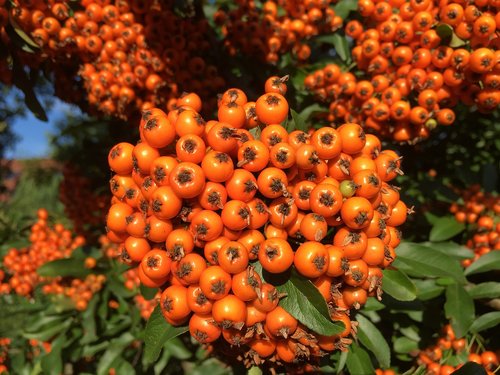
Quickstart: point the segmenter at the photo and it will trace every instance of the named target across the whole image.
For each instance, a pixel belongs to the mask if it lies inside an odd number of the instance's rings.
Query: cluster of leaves
[[[451,217],[432,218],[432,228],[429,235],[429,241],[417,243],[408,242],[401,244],[395,264],[398,269],[408,275],[414,287],[416,298],[411,304],[396,306],[388,315],[386,310],[378,314],[387,322],[399,315],[404,314],[406,319],[395,319],[393,325],[393,347],[398,359],[402,361],[412,360],[409,354],[425,347],[431,336],[436,336],[443,321],[449,320],[457,337],[474,337],[485,342],[494,337],[492,329],[500,322],[500,312],[494,310],[493,300],[500,298],[500,283],[495,282],[495,272],[500,269],[500,252],[493,251],[477,261],[464,271],[460,264],[460,260],[472,258],[475,254],[469,249],[449,239],[458,237],[465,228]],[[436,313],[442,311],[444,316]]]

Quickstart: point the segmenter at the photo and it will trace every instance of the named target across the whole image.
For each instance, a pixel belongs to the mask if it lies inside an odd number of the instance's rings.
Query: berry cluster
[[[9,338],[0,338],[0,374],[4,373],[8,373],[8,369],[6,365],[4,364],[7,362],[8,356],[8,351],[11,341]]]
[[[38,357],[41,353],[49,353],[51,352],[52,346],[51,342],[47,341],[40,341],[35,339],[31,339],[29,340],[29,344],[31,347],[31,353],[29,353],[29,357],[30,356]]]
[[[209,62],[211,46],[206,36],[210,32],[208,23],[196,9],[189,9],[188,15],[180,16],[174,11],[174,1],[159,2],[154,0],[135,2],[120,1],[114,2],[85,0],[79,4],[83,9],[73,10],[68,2],[59,0],[45,1],[32,1],[16,0],[8,3],[8,10],[3,4],[0,15],[0,27],[7,25],[9,17],[42,49],[35,54],[19,52],[21,61],[32,67],[38,67],[48,63],[55,72],[56,94],[67,100],[81,101],[81,94],[71,98],[72,86],[83,84],[89,104],[104,113],[125,118],[138,108],[143,108],[164,105],[168,98],[178,96],[183,90],[197,90],[200,94],[212,97],[225,84],[215,66]],[[10,45],[7,33],[2,33],[5,44]],[[0,69],[5,71],[9,66]]]
[[[107,258],[115,259],[120,257],[121,251],[118,245],[109,240],[109,238],[105,235],[101,235],[98,239],[99,244],[104,256]]]
[[[64,280],[60,278],[56,278],[42,287],[42,292],[45,294],[54,294],[63,295],[70,298],[73,302],[77,310],[80,311],[86,310],[89,302],[93,296],[95,294],[101,289],[106,279],[105,275],[98,275],[90,274],[83,280],[76,278],[69,280]]]
[[[203,344],[218,342],[212,348],[216,353],[231,345],[230,357],[242,360],[246,365],[270,363],[293,367],[292,363],[314,361],[327,352],[347,347],[352,328],[349,311],[362,306],[369,296],[379,296],[383,268],[391,264],[401,237],[396,227],[406,221],[407,208],[399,198],[398,189],[389,184],[400,172],[401,158],[393,151],[383,150],[377,137],[365,134],[361,126],[348,122],[337,129],[325,127],[307,132],[296,130],[290,133],[280,124],[287,119],[289,109],[284,81],[272,76],[265,86],[267,92],[254,102],[249,102],[245,93],[237,88],[227,90],[219,99],[218,120],[205,121],[199,114],[201,103],[197,95],[189,94],[178,100],[174,109],[166,113],[157,108],[144,111],[139,127],[141,139],[136,145],[121,142],[110,150],[108,162],[114,173],[110,185],[113,196],[106,223],[110,240],[121,244],[123,261],[135,265],[141,283],[149,287],[161,287],[160,307],[165,319],[172,325],[189,324],[191,336]],[[330,307],[332,321],[342,321],[346,328],[338,335],[327,337],[316,334],[304,326],[278,304],[282,294],[260,274],[260,268],[266,273],[288,277],[291,268],[313,282]]]
[[[3,269],[0,269],[0,293],[5,294],[13,292],[22,296],[31,296],[36,287],[41,285],[41,291],[45,294],[52,294],[63,295],[70,298],[74,303],[75,308],[80,311],[85,310],[92,296],[100,290],[105,280],[105,276],[90,274],[85,279],[56,277],[54,278],[42,277],[37,274],[37,269],[44,264],[58,259],[70,257],[74,250],[85,244],[85,239],[81,236],[73,237],[73,233],[57,222],[52,227],[49,223],[49,215],[46,209],[38,209],[37,214],[38,220],[31,228],[31,232],[29,237],[30,245],[21,249],[12,248],[8,251],[3,260]],[[91,269],[95,267],[96,259],[90,257],[85,259],[85,267]]]
[[[400,142],[410,142],[429,137],[429,131],[438,125],[451,126],[455,120],[455,113],[452,108],[460,102],[468,106],[476,106],[480,112],[490,112],[498,108],[500,101],[500,55],[497,50],[500,39],[496,32],[498,21],[498,3],[485,1],[467,5],[457,1],[450,1],[443,5],[438,1],[429,0],[411,1],[385,1],[360,0],[357,8],[363,20],[353,20],[347,23],[345,33],[355,41],[352,51],[353,58],[362,75],[355,75],[349,72],[342,72],[339,66],[331,64],[305,77],[305,86],[316,94],[319,99],[330,103],[330,121],[338,123],[345,122],[356,122],[384,136]],[[464,39],[459,46],[451,37]]]
[[[155,297],[149,300],[145,298],[140,294],[134,295],[134,302],[136,306],[139,310],[142,318],[148,320],[154,309],[157,305],[160,298],[160,291],[155,296]],[[125,272],[125,287],[130,290],[137,291],[140,284],[140,280],[137,268],[131,268]]]
[[[498,219],[500,212],[500,197],[489,193],[484,193],[479,185],[473,185],[468,189],[461,192],[461,197],[464,203],[460,205],[454,202],[450,207],[450,212],[454,214],[457,221],[461,223],[467,223],[472,232],[465,245],[474,251],[474,257],[471,259],[466,259],[462,261],[462,265],[466,267],[476,260],[480,257],[494,250],[500,250],[500,223]]]
[[[18,347],[13,347],[11,338],[2,337],[4,338],[0,338],[0,374],[9,374],[14,373],[9,370],[11,366],[9,359],[9,352],[12,351],[12,353],[20,351]],[[34,339],[30,339],[25,341],[29,344],[28,350],[24,353],[27,359],[32,359],[39,356],[43,353],[50,353],[52,346],[49,341],[41,341]]]
[[[145,299],[142,295],[138,295],[134,296],[134,301],[137,308],[139,309],[141,317],[145,320],[148,320],[157,305],[160,298],[160,293],[158,293],[153,299],[149,300]]]
[[[239,52],[270,63],[277,63],[281,55],[291,51],[299,61],[307,60],[311,54],[311,50],[308,44],[308,39],[317,35],[331,33],[342,27],[342,19],[336,15],[331,6],[333,1],[329,0],[323,1],[296,1],[271,0],[263,2],[251,0],[238,1],[238,7],[228,11],[220,9],[214,14],[214,20],[221,28],[221,32],[224,39],[224,44],[231,56]]]
[[[482,214],[489,213],[494,217],[495,216],[500,215],[500,200],[498,196],[490,193],[483,192],[480,185],[476,184],[464,190],[458,192],[464,204],[454,203],[450,206],[450,212],[455,215],[455,218],[458,222],[472,224],[476,223],[480,226],[479,220]]]
[[[29,246],[19,249],[12,248],[8,251],[3,260],[3,266],[5,274],[9,276],[8,280],[0,284],[0,289],[1,293],[9,293],[12,291],[19,295],[26,296],[30,295],[37,285],[46,281],[36,273],[37,269],[44,264],[57,259],[69,257],[74,249],[83,245],[85,241],[83,237],[77,236],[73,238],[72,233],[61,224],[57,223],[53,227],[48,224],[48,212],[44,209],[39,209],[37,213],[38,219],[36,223],[31,226],[31,230],[29,238],[30,244]]]
[[[470,344],[466,338],[457,338],[450,325],[446,325],[443,329],[443,333],[437,340],[436,344],[429,347],[419,352],[417,359],[418,364],[425,366],[427,375],[449,375],[461,367],[466,362],[474,362],[483,366],[488,375],[493,375],[499,364],[498,356],[492,351],[486,350],[482,345]],[[457,358],[460,364],[456,365],[449,364],[452,362],[456,362]]]

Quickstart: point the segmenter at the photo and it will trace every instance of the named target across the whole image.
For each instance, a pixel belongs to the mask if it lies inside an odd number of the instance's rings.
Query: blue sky
[[[10,124],[13,131],[19,138],[13,149],[8,150],[5,157],[19,159],[45,157],[49,156],[50,150],[48,140],[48,135],[54,133],[56,128],[55,124],[69,111],[79,110],[76,107],[63,102],[57,98],[53,97],[54,102],[51,110],[47,113],[48,121],[44,122],[39,120],[27,109],[25,117],[18,117]]]

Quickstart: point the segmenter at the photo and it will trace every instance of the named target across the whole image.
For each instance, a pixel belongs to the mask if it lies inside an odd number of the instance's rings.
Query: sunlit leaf
[[[350,375],[363,375],[372,374],[375,372],[369,356],[367,352],[356,344],[357,343],[352,343],[349,348],[346,362],[348,370]]]
[[[408,242],[403,242],[397,247],[396,251],[397,257],[395,261],[395,266],[398,267],[398,263],[404,263],[411,271],[424,277],[445,277],[449,276],[462,283],[466,281],[459,261],[447,255],[420,244]]]
[[[37,271],[38,275],[46,277],[55,277],[59,276],[64,277],[70,276],[77,277],[84,277],[90,274],[92,270],[85,268],[83,263],[80,259],[70,258],[66,258],[64,259],[58,259],[51,262],[46,263],[38,268]]]
[[[493,327],[500,325],[500,311],[493,311],[495,312],[490,312],[480,316],[475,319],[470,328],[471,332],[480,332]]]
[[[500,282],[486,282],[475,285],[468,289],[468,292],[471,297],[475,299],[494,298],[500,298]]]
[[[56,339],[52,341],[51,346],[50,352],[43,356],[41,360],[41,368],[44,374],[51,374],[58,375],[62,373],[63,362],[62,353],[63,344],[65,343],[65,335],[59,335]]]
[[[122,353],[125,348],[135,339],[133,335],[129,332],[125,332],[125,333],[118,337],[110,341],[108,348],[104,353],[100,359],[97,365],[97,375],[103,375],[108,374],[111,367],[113,363]]]
[[[145,344],[144,357],[145,363],[150,364],[154,363],[157,360],[164,345],[167,341],[176,337],[188,331],[188,327],[185,326],[175,327],[166,322],[161,312],[160,306],[157,306],[148,320],[144,334],[144,340]]]
[[[471,264],[465,271],[466,276],[474,274],[481,273],[493,270],[500,270],[500,251],[492,251],[482,256]]]
[[[348,15],[349,16],[350,12],[357,10],[358,1],[356,0],[341,0],[334,6],[335,14],[343,19],[347,19]]]
[[[465,224],[457,222],[455,218],[451,216],[446,217],[442,217],[435,221],[431,230],[429,238],[431,242],[435,242],[444,241],[449,239],[455,236],[460,233],[465,229]]]
[[[383,280],[382,287],[383,291],[390,295],[394,298],[401,301],[413,301],[416,297],[416,289],[415,285],[406,274],[399,270],[393,269],[387,269],[383,271]]]
[[[384,337],[377,327],[369,320],[362,315],[357,315],[356,319],[359,323],[357,335],[361,343],[373,353],[379,362],[381,367],[386,368],[390,367],[390,349]]]
[[[444,307],[446,317],[451,320],[451,324],[457,337],[463,337],[467,332],[474,320],[475,314],[475,309],[473,300],[461,284],[454,283],[446,287],[446,301]]]

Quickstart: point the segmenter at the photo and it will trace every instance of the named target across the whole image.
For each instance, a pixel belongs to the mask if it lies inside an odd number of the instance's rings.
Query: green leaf
[[[466,41],[465,41],[458,37],[456,33],[454,32],[453,31],[451,39],[448,44],[450,47],[455,48],[461,47],[466,45],[467,44]]]
[[[472,297],[467,292],[462,285],[455,283],[446,287],[446,301],[444,307],[446,317],[451,320],[451,324],[457,337],[463,337],[467,332],[474,320],[475,314],[475,306]]]
[[[500,298],[500,282],[485,282],[472,286],[468,291],[469,295],[474,299],[493,298]]]
[[[399,268],[398,264],[402,263],[414,273],[418,274],[423,277],[445,277],[449,276],[461,283],[465,283],[466,281],[460,263],[455,259],[445,254],[422,245],[416,243],[406,242],[402,242],[396,250],[397,257],[395,261],[395,266]]]
[[[31,323],[25,328],[25,332],[30,333],[40,332],[43,329],[61,324],[66,318],[65,316],[55,315],[45,315],[37,314]]]
[[[22,335],[28,339],[35,339],[39,341],[48,341],[58,334],[59,334],[68,330],[72,323],[72,319],[67,319],[63,322],[57,321],[53,323],[49,324],[45,326],[39,331],[33,332],[31,333],[27,332]]]
[[[421,323],[423,322],[423,317],[424,313],[423,308],[421,310],[419,307],[419,310],[408,310],[404,312],[408,315],[408,317],[416,322]]]
[[[158,291],[158,288],[149,288],[141,284],[140,287],[140,291],[143,297],[147,300],[152,300],[156,295]]]
[[[69,297],[62,294],[55,294],[51,295],[51,302],[52,304],[48,307],[47,311],[51,313],[59,314],[63,312],[74,311],[75,307],[75,302]]]
[[[421,338],[418,327],[414,325],[410,325],[412,326],[398,328],[400,329],[398,330],[406,337],[416,342],[420,342]]]
[[[424,215],[427,221],[432,225],[436,224],[435,223],[439,218],[439,217],[435,215],[428,211],[424,213]]]
[[[110,368],[115,360],[122,354],[123,350],[133,342],[135,338],[130,332],[126,332],[119,337],[118,337],[110,341],[108,348],[104,353],[100,359],[97,365],[97,375],[103,375],[108,374]]]
[[[77,248],[72,252],[71,257],[72,258],[77,258],[83,261],[88,257],[92,257],[97,259],[101,257],[102,255],[102,249],[100,249],[96,247],[88,245],[84,245]]]
[[[466,276],[470,275],[489,271],[494,270],[500,270],[500,251],[492,251],[482,256],[477,260],[472,263],[465,271]]]
[[[319,35],[314,38],[314,41],[321,43],[332,45],[334,44],[333,37],[334,33],[328,33],[330,34],[325,34]]]
[[[438,35],[443,41],[450,40],[452,36],[453,32],[453,28],[450,25],[442,23],[438,25],[437,25],[435,29],[435,30]]]
[[[375,297],[369,297],[367,300],[366,304],[363,306],[363,310],[364,312],[371,311],[379,311],[385,309],[386,307],[383,303],[379,302]]]
[[[442,278],[438,278],[435,280],[437,285],[445,287],[449,285],[451,285],[455,283],[455,280],[452,278],[448,277],[444,277]]]
[[[345,367],[348,355],[348,351],[341,351],[340,354],[339,359],[337,363],[337,374],[339,374],[344,368]]]
[[[306,131],[309,129],[308,124],[313,113],[322,112],[327,112],[326,108],[316,103],[311,105],[310,105],[305,108],[299,113],[291,109],[291,115],[292,119],[288,121],[286,128],[288,132],[292,132],[293,130],[297,130]]]
[[[257,366],[253,366],[248,370],[247,375],[263,375],[263,374],[262,370],[258,367]]]
[[[48,119],[44,109],[38,100],[33,89],[32,83],[28,79],[21,63],[15,56],[12,56],[13,62],[13,80],[15,85],[20,88],[24,95],[24,101],[29,110],[40,120],[45,122],[49,120]]]
[[[208,375],[206,374],[215,375],[231,375],[233,372],[223,365],[218,359],[214,358],[210,358],[199,363],[189,362],[183,362],[183,369],[185,374],[196,375]]]
[[[164,370],[168,363],[169,363],[170,359],[171,356],[169,352],[164,350],[159,358],[155,363],[153,370],[155,375],[159,375],[164,373]],[[147,367],[146,363],[144,367]]]
[[[151,364],[156,361],[163,347],[167,341],[180,335],[188,331],[188,327],[184,326],[179,327],[175,327],[167,323],[162,314],[160,306],[156,306],[146,325],[144,336],[145,347],[144,354],[144,360],[146,364]]]
[[[462,245],[449,241],[451,242],[437,242],[439,243],[425,242],[421,244],[423,245],[459,259],[468,259],[473,258],[474,254],[472,250]]]
[[[441,39],[441,45],[449,46],[453,48],[457,48],[466,45],[466,42],[457,36],[453,29],[450,25],[442,23],[442,24],[437,25],[436,30],[437,33]]]
[[[456,221],[456,219],[452,216],[445,216],[447,217],[442,217],[435,221],[430,233],[429,239],[433,242],[445,241],[455,236],[460,233],[465,229],[465,225]]]
[[[436,280],[429,279],[427,280],[414,280],[417,290],[417,295],[419,300],[426,301],[435,298],[443,293],[444,287],[436,284]]]
[[[96,294],[90,301],[88,305],[86,310],[82,314],[82,326],[84,330],[84,333],[80,341],[80,345],[85,345],[93,342],[98,339],[96,332],[96,323],[95,316],[96,308],[100,298],[100,294]]]
[[[33,369],[31,371],[29,375],[39,375],[43,373],[41,362],[41,360],[39,361],[35,361],[34,366],[33,364]]]
[[[119,279],[114,274],[107,277],[106,284],[109,289],[112,293],[118,297],[124,298],[128,298],[132,297],[137,293],[133,290],[130,290],[125,287],[123,281],[119,281]],[[118,271],[116,271],[116,274],[119,274]]]
[[[85,345],[83,348],[82,352],[82,356],[86,356],[91,357],[95,355],[95,354],[108,348],[110,343],[108,342],[110,341],[104,341],[94,345]]]
[[[38,275],[46,277],[56,277],[58,276],[65,277],[69,276],[81,278],[86,276],[92,273],[90,269],[85,268],[83,263],[80,259],[70,258],[56,260],[46,263],[37,269]]]
[[[62,355],[62,350],[65,339],[65,335],[60,335],[52,342],[51,349],[50,353],[43,356],[41,360],[41,367],[44,374],[52,374],[57,375],[62,373],[63,364]]]
[[[296,110],[291,109],[291,115],[293,122],[289,122],[289,126],[287,130],[290,132],[294,130],[300,130],[305,131],[307,130],[307,126],[305,122],[304,118],[295,111]]]
[[[132,320],[131,316],[127,315],[115,315],[107,321],[106,328],[101,334],[108,336],[116,336],[116,335],[130,327]]]
[[[300,117],[306,121],[306,122],[311,119],[310,118],[313,113],[322,112],[327,112],[328,110],[324,107],[316,103],[313,104],[308,106],[303,109],[300,113]]]
[[[426,374],[427,370],[426,369],[426,365],[422,365],[417,368],[412,368],[402,374],[403,375],[422,375]]]
[[[40,49],[40,48],[24,31],[14,19],[14,18],[9,15],[10,24],[6,26],[6,32],[17,45],[21,47],[24,45],[30,46],[28,52],[34,53],[36,51]]]
[[[16,353],[15,352],[11,354],[9,352],[9,360],[10,364],[9,368],[9,372],[11,372],[14,374],[24,375],[28,375],[29,373],[26,364],[27,359],[25,355],[22,351],[20,351]]]
[[[255,139],[260,139],[261,130],[259,126],[255,127],[249,130],[249,131]]]
[[[400,301],[413,301],[416,297],[416,288],[414,284],[406,274],[399,270],[387,269],[383,271],[383,280],[382,287],[383,291],[390,295],[394,298]]]
[[[419,349],[418,342],[412,340],[407,337],[398,337],[398,338],[394,340],[393,345],[394,350],[396,353],[407,354],[414,351],[418,351]]]
[[[487,373],[485,369],[480,365],[474,362],[467,362],[459,369],[453,372],[452,375],[486,375]]]
[[[282,293],[286,293],[287,296],[280,300],[280,306],[282,307],[299,321],[313,331],[321,335],[330,336],[342,332],[345,327],[342,322],[331,322],[330,315],[325,300],[314,285],[307,279],[299,275],[293,271],[290,277],[284,284],[278,286],[277,289]]]
[[[350,375],[361,375],[372,374],[375,372],[370,359],[369,354],[355,343],[352,343],[349,350],[346,362],[348,370]]]
[[[136,371],[132,364],[128,362],[128,361],[121,357],[119,357],[112,363],[112,367],[115,368],[117,374],[125,374],[132,375],[136,374]]]
[[[166,351],[170,353],[172,357],[182,360],[186,360],[190,358],[192,354],[190,350],[186,348],[182,341],[177,337],[171,339],[165,343],[164,348]]]
[[[335,49],[336,53],[338,54],[342,61],[346,62],[350,61],[351,58],[349,45],[345,36],[341,36],[340,34],[336,33],[333,36],[333,42]]]
[[[102,291],[101,297],[101,301],[97,309],[97,316],[104,318],[107,317],[109,308],[110,291],[106,288]]]
[[[347,19],[347,18],[352,10],[353,11],[357,10],[358,1],[356,0],[341,0],[334,6],[335,14],[343,19]]]
[[[459,352],[454,356],[448,356],[448,360],[447,358],[446,363],[447,364],[455,367],[468,361],[468,355],[467,350],[463,350]]]
[[[382,334],[374,324],[368,319],[361,315],[357,315],[356,319],[359,323],[357,335],[360,342],[374,354],[382,368],[388,368],[390,365],[390,350],[389,346],[384,338]]]
[[[495,312],[490,312],[480,316],[475,319],[470,328],[471,331],[476,333],[496,326],[500,325],[500,311],[493,311]]]

